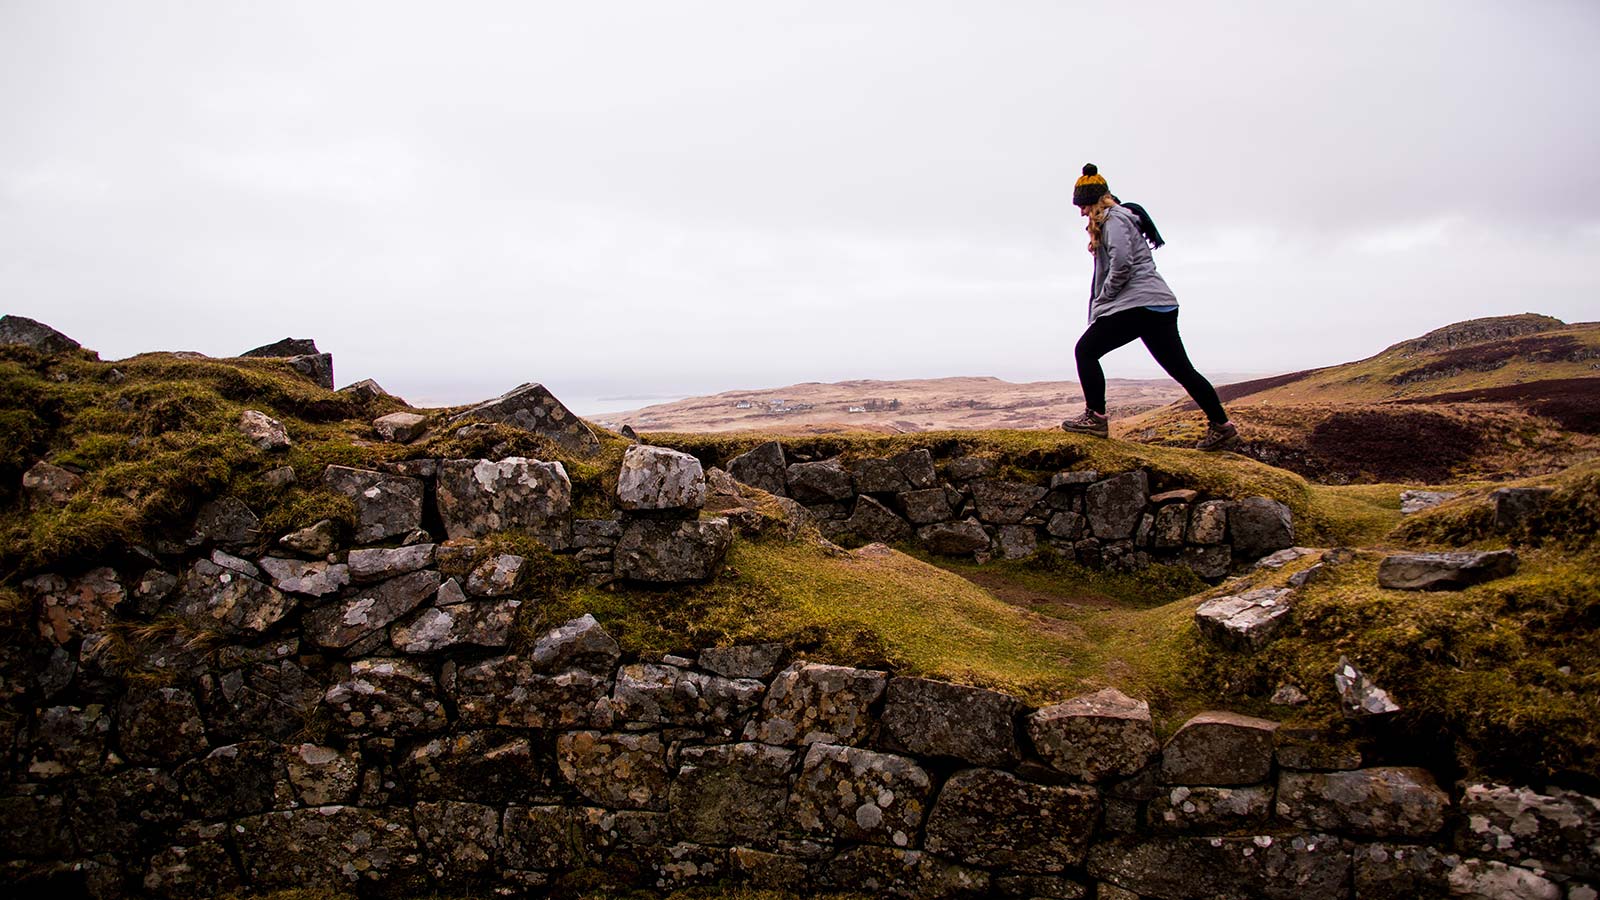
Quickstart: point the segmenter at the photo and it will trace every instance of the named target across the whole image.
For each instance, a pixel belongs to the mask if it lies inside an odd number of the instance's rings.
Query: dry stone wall
[[[579,885],[664,889],[729,881],[801,891],[841,889],[912,898],[1593,897],[1600,801],[1575,793],[1476,783],[1443,789],[1426,769],[1363,765],[1359,751],[1318,752],[1320,737],[1231,712],[1204,712],[1159,743],[1145,704],[1108,689],[1038,710],[997,691],[794,659],[783,645],[709,648],[694,654],[625,660],[616,642],[588,616],[551,630],[517,655],[463,643],[424,652],[389,645],[353,660],[322,656],[285,631],[179,660],[166,685],[119,680],[89,645],[55,655],[40,677],[52,692],[24,734],[0,814],[7,881],[23,890],[96,896],[208,897],[221,890],[316,886],[392,898],[441,893],[540,897]]]
[[[797,891],[846,890],[908,898],[1595,897],[1600,799],[1489,782],[1442,786],[1426,769],[1380,765],[1325,735],[1223,711],[1202,712],[1161,742],[1144,702],[1107,689],[1037,709],[1004,692],[806,660],[781,644],[710,648],[632,657],[588,615],[516,641],[512,630],[539,600],[522,589],[537,561],[498,550],[483,538],[507,527],[538,538],[596,578],[677,581],[714,577],[732,532],[727,520],[698,515],[727,478],[681,452],[635,446],[624,462],[613,519],[575,519],[571,484],[560,464],[530,460],[414,460],[377,471],[329,467],[321,481],[351,498],[357,514],[355,543],[344,546],[329,522],[276,536],[236,497],[207,503],[189,533],[83,571],[37,573],[23,584],[35,618],[30,640],[0,647],[4,788],[0,792],[0,870],[13,896],[189,898],[307,886],[385,897],[561,895],[596,888],[660,890],[728,881]],[[952,459],[941,474],[922,452],[860,465],[788,464],[769,452],[736,467],[816,506],[847,504],[846,522],[903,520],[916,540],[969,541],[968,553],[996,553],[1007,528],[1030,529],[1039,543],[1095,541],[1101,561],[1222,545],[1232,557],[1268,546],[1240,522],[1287,524],[1268,503],[1211,505],[1193,494],[1150,498],[1145,475],[1062,473],[1047,486],[992,480],[981,461]],[[1075,516],[1073,537],[1043,537],[1060,514]],[[911,526],[911,509],[951,512]]]
[[[1127,572],[1162,563],[1186,566],[1203,578],[1217,580],[1236,566],[1294,545],[1293,515],[1285,504],[1264,496],[1235,500],[1205,497],[1184,487],[1152,494],[1149,476],[1144,470],[1104,474],[1092,471],[1062,471],[1037,482],[1001,479],[996,460],[973,455],[937,461],[926,448],[879,459],[790,461],[781,443],[774,441],[727,461],[727,470],[740,481],[799,502],[812,513],[825,537],[912,545],[941,555],[1017,559],[1043,552],[1091,567]]]

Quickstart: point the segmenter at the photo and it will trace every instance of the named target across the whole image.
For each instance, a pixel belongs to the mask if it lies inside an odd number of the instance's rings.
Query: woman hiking
[[[1086,405],[1084,414],[1061,423],[1064,431],[1108,437],[1104,375],[1099,361],[1102,356],[1139,338],[1159,365],[1183,387],[1208,417],[1209,427],[1195,447],[1206,452],[1226,449],[1238,442],[1237,430],[1228,417],[1213,386],[1194,369],[1186,354],[1177,327],[1178,301],[1154,265],[1151,250],[1164,244],[1148,214],[1137,204],[1120,204],[1093,163],[1085,165],[1073,191],[1073,202],[1088,220],[1089,250],[1095,259],[1089,310],[1090,325],[1075,346],[1076,361]]]

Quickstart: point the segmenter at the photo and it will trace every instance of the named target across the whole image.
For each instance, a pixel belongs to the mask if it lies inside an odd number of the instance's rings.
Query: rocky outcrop
[[[27,348],[48,354],[67,352],[80,349],[79,343],[47,325],[26,317],[13,315],[2,315],[0,319],[0,346],[14,346]]]
[[[241,358],[277,358],[286,360],[296,372],[329,391],[334,388],[333,361],[331,354],[319,352],[313,339],[285,338],[277,342],[252,349],[240,354]]]
[[[398,443],[408,443],[420,437],[426,429],[426,416],[402,411],[388,414],[373,420],[372,425],[379,438],[384,441]]]
[[[1196,609],[1195,621],[1202,635],[1221,646],[1238,651],[1255,651],[1266,645],[1288,621],[1292,612],[1291,591],[1280,588],[1262,588],[1235,595],[1207,600]]]
[[[599,441],[587,424],[574,414],[541,384],[527,382],[495,399],[475,406],[450,418],[451,423],[471,421],[502,423],[546,437],[571,452],[591,455],[599,450]]]
[[[626,512],[684,514],[698,510],[705,505],[707,486],[701,463],[691,455],[664,448],[635,444],[625,450],[617,484],[617,506]]]
[[[1455,590],[1514,574],[1518,566],[1518,556],[1512,549],[1484,552],[1474,551],[1431,553],[1393,554],[1383,558],[1378,571],[1379,587],[1402,590]]]

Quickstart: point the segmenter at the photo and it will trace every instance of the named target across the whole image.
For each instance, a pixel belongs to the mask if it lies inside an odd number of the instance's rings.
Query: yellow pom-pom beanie
[[[1102,197],[1108,193],[1108,187],[1104,178],[1098,174],[1097,167],[1092,163],[1083,165],[1082,176],[1075,183],[1072,202],[1077,206],[1089,206],[1098,202]]]

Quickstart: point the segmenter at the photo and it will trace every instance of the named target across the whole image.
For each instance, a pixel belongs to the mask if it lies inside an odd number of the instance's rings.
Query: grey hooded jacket
[[[1094,254],[1094,272],[1091,287],[1089,314],[1090,323],[1103,316],[1133,308],[1156,306],[1175,306],[1179,301],[1156,269],[1149,246],[1139,230],[1136,216],[1120,205],[1109,208],[1103,224],[1100,244]]]

